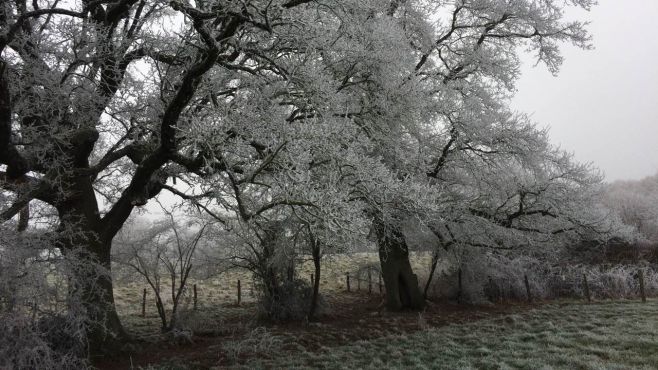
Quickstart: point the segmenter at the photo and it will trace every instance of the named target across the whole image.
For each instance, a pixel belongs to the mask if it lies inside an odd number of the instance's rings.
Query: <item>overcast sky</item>
[[[590,12],[569,12],[569,16],[591,21],[589,28],[593,36],[594,50],[584,51],[570,46],[563,48],[565,60],[559,75],[554,78],[543,66],[533,67],[534,63],[529,59],[522,71],[522,77],[517,85],[518,91],[512,105],[517,109],[532,114],[533,119],[541,126],[550,128],[552,142],[571,152],[581,161],[591,161],[605,172],[608,181],[623,179],[638,179],[658,173],[658,0],[599,0],[600,4]]]

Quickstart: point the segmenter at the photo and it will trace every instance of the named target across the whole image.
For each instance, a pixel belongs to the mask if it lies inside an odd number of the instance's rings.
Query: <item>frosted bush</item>
[[[16,312],[11,314],[5,313],[0,314],[0,368],[5,369],[79,369],[88,367],[80,340],[83,335],[82,327],[77,325],[75,319],[57,317],[39,321],[40,325],[24,312]]]
[[[428,291],[428,297],[436,299],[457,300],[464,303],[477,304],[489,302],[527,300],[527,293],[524,280],[527,275],[532,297],[536,299],[585,298],[584,277],[586,275],[592,299],[605,299],[636,298],[640,295],[639,270],[643,269],[646,294],[650,296],[658,293],[658,271],[655,265],[644,264],[630,265],[549,265],[537,259],[525,257],[509,258],[503,256],[481,255],[472,255],[463,257],[461,264],[456,264],[435,278]],[[459,273],[461,269],[461,291],[459,287]]]
[[[291,281],[286,281],[280,284],[280,285],[274,294],[264,292],[260,298],[260,316],[267,319],[275,321],[299,321],[307,318],[309,312],[313,289],[306,281],[296,279]],[[326,303],[321,294],[318,297],[318,305],[316,314],[321,315],[326,313],[328,308]]]
[[[20,235],[9,229],[0,229],[0,369],[80,369],[89,367],[87,356],[88,343],[86,334],[91,326],[101,327],[104,316],[89,311],[85,304],[83,293],[73,276],[86,276],[93,280],[106,274],[105,270],[82,259],[77,250],[70,250],[64,255],[57,249],[52,247],[52,240],[45,238],[41,235],[25,233]],[[99,321],[92,321],[89,317],[97,317]]]

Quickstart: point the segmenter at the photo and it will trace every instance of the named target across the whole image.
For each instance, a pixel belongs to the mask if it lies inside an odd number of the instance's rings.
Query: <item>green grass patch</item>
[[[427,330],[404,336],[391,336],[374,340],[358,342],[313,353],[304,352],[282,356],[278,359],[266,360],[254,358],[244,368],[287,368],[370,369],[538,369],[658,369],[658,301],[652,300],[645,304],[627,301],[586,304],[551,304],[519,314]]]

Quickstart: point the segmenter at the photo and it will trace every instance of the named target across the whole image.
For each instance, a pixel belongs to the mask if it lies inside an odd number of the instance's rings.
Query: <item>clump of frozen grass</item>
[[[419,330],[426,330],[430,328],[430,326],[425,317],[423,312],[419,312],[418,315],[418,319],[417,321]]]
[[[273,354],[281,348],[283,341],[278,337],[269,332],[265,327],[257,327],[248,333],[245,338],[235,341],[229,341],[223,345],[223,349],[227,353],[229,360],[234,363],[237,362],[240,357],[248,354],[269,355]]]

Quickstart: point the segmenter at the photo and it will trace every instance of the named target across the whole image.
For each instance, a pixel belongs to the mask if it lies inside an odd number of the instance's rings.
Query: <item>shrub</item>
[[[260,298],[260,317],[266,319],[276,321],[299,321],[307,318],[313,293],[313,289],[306,281],[295,279],[284,281],[279,285],[274,293],[270,293],[264,292]],[[318,298],[318,304],[316,314],[321,315],[325,314],[327,310],[327,305],[321,294]]]
[[[658,294],[658,272],[655,265],[642,264],[610,265],[606,264],[598,265],[550,265],[537,259],[525,257],[509,258],[502,256],[484,255],[463,257],[461,264],[456,264],[439,275],[432,283],[428,292],[430,297],[437,299],[458,300],[463,303],[478,304],[503,300],[527,300],[527,294],[524,278],[527,274],[532,297],[538,299],[573,298],[584,298],[584,282],[583,275],[587,276],[590,293],[593,298],[603,299],[639,297],[639,287],[638,272],[641,268],[644,272],[646,293],[649,295]],[[462,284],[459,289],[459,272],[461,268]]]
[[[222,332],[221,324],[207,312],[193,310],[186,307],[178,312],[175,329],[179,331],[191,333],[197,335],[215,335]]]
[[[1,313],[0,318],[0,368],[5,369],[78,369],[87,368],[89,365],[83,356],[80,337],[82,333],[71,319],[58,317],[38,320],[38,325],[29,316],[22,313]]]
[[[86,276],[96,282],[98,276],[106,276],[107,271],[95,264],[91,264],[76,250],[69,250],[65,255],[53,246],[53,241],[39,234],[24,233],[19,235],[10,229],[0,227],[0,369],[82,369],[90,366],[86,358],[88,345],[86,333],[92,325],[97,328],[103,325],[104,318],[101,314],[89,311],[85,301],[84,290],[79,288],[75,276]]]

